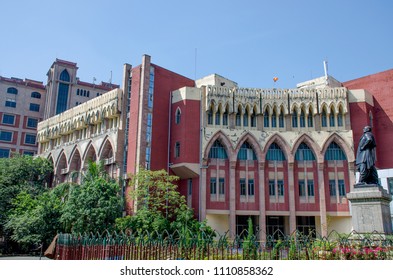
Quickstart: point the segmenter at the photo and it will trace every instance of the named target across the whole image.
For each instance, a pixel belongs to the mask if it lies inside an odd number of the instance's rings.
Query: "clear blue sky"
[[[140,64],[143,53],[151,55],[153,63],[191,78],[198,78],[215,73],[236,81],[239,86],[265,88],[275,87],[290,88],[303,81],[324,75],[323,60],[328,60],[329,74],[342,82],[393,68],[393,1],[384,0],[328,0],[322,1],[312,0],[260,1],[256,0],[230,1],[201,0],[195,1],[177,0],[123,1],[119,0],[103,1],[90,1],[76,0],[60,1],[50,0],[31,1],[13,0],[0,3],[1,42],[0,47],[0,75],[7,77],[30,78],[46,82],[46,72],[56,58],[77,62],[79,68],[78,75],[81,80],[91,82],[95,76],[98,82],[109,81],[112,70],[113,83],[121,83],[123,63]],[[274,85],[273,76],[279,77],[279,81]]]

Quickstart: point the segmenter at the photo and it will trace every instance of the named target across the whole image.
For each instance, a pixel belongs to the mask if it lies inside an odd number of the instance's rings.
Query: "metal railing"
[[[131,233],[112,233],[75,235],[71,234],[59,234],[54,255],[57,260],[163,260],[167,259],[214,260],[308,260],[330,259],[334,260],[357,259],[364,259],[368,260],[375,259],[393,259],[393,237],[380,234],[375,232],[367,235],[354,232],[347,234],[339,234],[333,231],[326,237],[318,237],[315,232],[305,235],[297,231],[289,235],[285,235],[280,232],[276,232],[272,235],[268,235],[264,242],[257,239],[258,233],[254,235],[245,232],[233,239],[229,238],[227,234],[221,235],[215,232],[209,234],[202,232],[193,235],[189,232],[161,233],[155,232],[151,233],[147,232],[135,234]]]

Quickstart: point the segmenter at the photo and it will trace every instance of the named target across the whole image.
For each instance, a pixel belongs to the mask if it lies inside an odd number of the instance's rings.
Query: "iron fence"
[[[55,248],[54,258],[60,260],[178,260],[182,259],[189,260],[303,260],[310,260],[329,259],[333,260],[356,259],[377,260],[393,259],[393,236],[382,235],[376,232],[368,234],[359,234],[355,232],[348,234],[340,234],[332,231],[327,237],[322,237],[313,232],[306,235],[297,231],[287,236],[281,232],[276,232],[272,235],[267,236],[265,241],[258,240],[259,233],[254,234],[243,233],[232,239],[226,234],[221,235],[216,232],[192,234],[188,232],[162,233],[154,232],[136,233],[112,233],[106,232],[102,234],[97,233],[83,234],[59,234]]]

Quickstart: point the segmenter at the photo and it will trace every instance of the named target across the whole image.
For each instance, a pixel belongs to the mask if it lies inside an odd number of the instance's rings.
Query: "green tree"
[[[42,193],[35,197],[25,191],[19,193],[12,203],[14,207],[10,213],[8,220],[5,224],[5,229],[10,232],[10,238],[19,244],[23,249],[27,249],[39,244],[48,245],[57,232],[61,231],[62,229],[60,222],[61,210],[62,201],[53,190]]]
[[[243,241],[243,248],[244,252],[243,253],[244,259],[256,259],[257,255],[257,248],[256,237],[254,234],[254,232],[252,220],[250,216],[247,221],[248,221],[248,225],[247,234],[246,238]]]
[[[50,180],[53,169],[52,165],[48,160],[41,158],[34,158],[30,156],[22,156],[18,154],[13,154],[11,158],[0,158],[0,236],[4,236],[8,241],[9,239],[8,233],[4,232],[4,224],[8,221],[10,213],[12,212],[14,207],[13,200],[17,197],[19,193],[23,191],[32,196],[32,198],[41,194],[47,190],[50,184]]]
[[[106,230],[113,230],[115,219],[121,216],[123,205],[123,200],[120,194],[120,190],[118,182],[113,179],[109,178],[105,172],[103,163],[89,162],[87,171],[83,176],[81,185],[70,185],[68,191],[63,191],[63,195],[67,196],[62,212],[60,220],[67,232],[75,232],[79,233],[88,232],[102,232]]]
[[[202,227],[206,233],[212,233],[211,228],[206,225],[206,222],[200,222],[195,219],[193,211],[187,205],[185,197],[180,194],[177,185],[173,183],[180,178],[170,175],[164,170],[152,171],[141,168],[139,172],[131,177],[130,184],[136,188],[131,192],[131,198],[137,203],[137,210],[134,216],[123,217],[116,220],[116,228],[123,231],[130,230],[136,233],[143,233],[145,232],[162,234],[165,230],[169,233],[177,232],[182,235],[199,233]]]

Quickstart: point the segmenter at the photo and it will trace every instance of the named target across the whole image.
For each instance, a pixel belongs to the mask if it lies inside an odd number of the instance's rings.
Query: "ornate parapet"
[[[234,88],[214,86],[209,85],[207,88],[206,97],[204,101],[206,105],[206,110],[209,110],[211,105],[213,106],[213,111],[217,112],[220,105],[223,110],[229,104],[229,113],[237,112],[239,107],[244,111],[247,106],[251,109],[256,109],[256,114],[263,114],[268,106],[271,113],[273,108],[279,110],[283,109],[285,114],[291,114],[293,108],[304,108],[308,113],[310,109],[315,114],[320,113],[324,107],[328,108],[332,108],[337,115],[342,107],[342,113],[346,114],[348,111],[348,93],[345,87],[326,88],[276,89],[266,89],[242,88],[234,87]]]
[[[89,125],[94,125],[103,122],[104,119],[109,119],[118,117],[121,112],[121,101],[122,89],[115,89],[100,96],[81,104],[66,111],[43,121],[38,124],[38,135],[37,139],[39,143],[45,142],[59,137],[73,133],[76,130],[80,130],[87,127]]]

